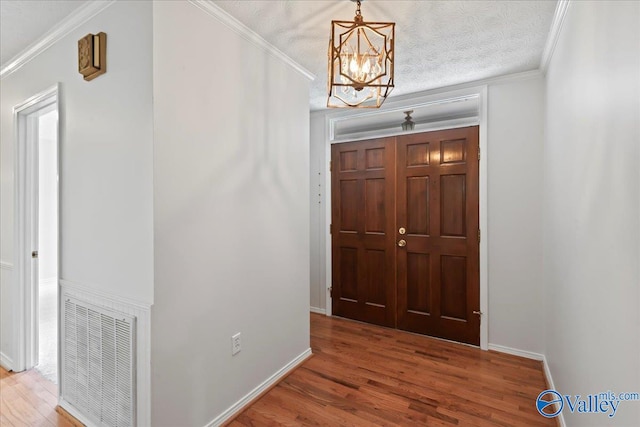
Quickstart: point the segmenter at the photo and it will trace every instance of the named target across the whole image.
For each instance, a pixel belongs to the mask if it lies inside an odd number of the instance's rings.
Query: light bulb
[[[358,63],[356,59],[356,55],[354,55],[350,62],[350,70],[352,74],[353,75],[357,75],[359,68]]]

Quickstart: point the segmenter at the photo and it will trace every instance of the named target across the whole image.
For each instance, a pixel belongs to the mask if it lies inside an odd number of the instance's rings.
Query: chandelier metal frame
[[[356,14],[353,21],[332,20],[328,56],[328,92],[327,107],[334,108],[344,107],[361,108],[379,108],[390,93],[394,87],[394,58],[395,22],[365,22],[361,14],[361,1],[357,0]],[[371,39],[379,41],[376,45]]]

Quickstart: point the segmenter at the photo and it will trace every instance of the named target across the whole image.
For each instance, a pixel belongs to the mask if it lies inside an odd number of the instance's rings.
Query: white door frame
[[[13,341],[16,356],[13,371],[21,371],[33,367],[37,361],[38,343],[37,329],[38,321],[38,263],[33,261],[31,254],[37,249],[38,226],[38,116],[58,108],[58,85],[57,84],[13,107],[14,141],[14,254],[15,274],[13,282],[13,300],[15,309],[13,313],[14,334]],[[57,149],[59,153],[59,129],[58,127]],[[59,156],[55,174],[59,174]],[[60,256],[58,251],[58,266]]]
[[[445,102],[453,98],[464,96],[478,96],[479,102],[477,121],[479,128],[479,144],[481,152],[479,168],[479,224],[481,232],[480,255],[480,311],[482,312],[480,330],[480,348],[488,351],[489,319],[488,292],[488,186],[487,173],[488,133],[487,100],[488,92],[487,85],[481,85],[457,90],[444,90],[434,94],[422,97],[403,96],[397,97],[398,101],[387,101],[387,109],[393,111],[402,111],[418,104]],[[332,302],[330,292],[332,283],[331,242],[329,226],[331,222],[331,173],[330,169],[331,145],[340,141],[333,141],[333,130],[334,122],[350,115],[363,114],[346,110],[326,116],[325,121],[326,128],[325,133],[326,140],[325,151],[325,214],[325,269],[326,291],[325,298],[326,316],[332,316]],[[455,125],[447,125],[443,127],[415,130],[419,132],[455,127]],[[356,136],[352,140],[374,138],[368,133],[366,137],[360,138]],[[392,133],[380,132],[386,137]],[[470,125],[461,122],[460,126]]]

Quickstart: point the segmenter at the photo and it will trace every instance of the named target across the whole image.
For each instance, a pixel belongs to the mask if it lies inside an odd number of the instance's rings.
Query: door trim
[[[437,94],[421,99],[420,102],[447,102],[454,97],[478,95],[479,99],[479,106],[476,123],[479,127],[479,144],[481,153],[479,165],[479,222],[482,235],[480,245],[480,309],[482,313],[480,328],[480,348],[488,351],[489,319],[488,292],[488,192],[487,168],[488,138],[487,98],[488,90],[487,85],[475,87]],[[327,317],[332,315],[332,304],[330,290],[332,283],[331,243],[330,225],[332,208],[331,203],[331,177],[330,164],[332,143],[340,143],[340,141],[332,142],[329,136],[333,121],[345,114],[340,112],[333,115],[325,115],[325,187],[326,191],[325,216],[325,275],[326,281],[325,304]],[[424,131],[469,126],[469,122],[459,126],[448,126],[430,129],[426,128],[420,130]],[[416,101],[403,102],[402,108],[410,108]],[[373,137],[368,135],[367,140]]]
[[[32,278],[31,252],[33,240],[37,231],[37,211],[34,202],[38,196],[37,191],[30,191],[30,187],[37,176],[37,150],[33,149],[33,132],[27,132],[29,117],[36,112],[46,109],[54,105],[58,111],[59,89],[57,84],[13,107],[14,159],[14,259],[13,298],[15,310],[13,314],[13,328],[14,371],[22,371],[34,366],[37,354],[37,305],[38,285]],[[60,241],[59,236],[60,218],[58,201],[58,268],[60,264]],[[58,155],[56,172],[59,176],[60,155]],[[59,139],[60,131],[58,126],[57,150],[59,154]],[[58,181],[58,198],[60,193],[60,185]]]

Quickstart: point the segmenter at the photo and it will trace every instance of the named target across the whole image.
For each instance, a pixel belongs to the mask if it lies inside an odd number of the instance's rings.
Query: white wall
[[[38,265],[39,283],[54,284],[57,277],[57,258],[58,254],[57,227],[58,218],[57,203],[57,167],[58,163],[57,152],[57,111],[52,111],[39,117],[39,137],[38,160],[39,164],[38,187],[38,223]]]
[[[507,80],[490,84],[488,90],[488,236],[489,316],[489,343],[536,353],[543,353],[544,329],[539,325],[543,318],[542,253],[542,213],[543,111],[544,87],[542,77],[523,80]]]
[[[155,301],[152,312],[152,426],[206,425],[265,380],[309,348],[309,142],[308,80],[296,71],[188,2],[154,2],[154,93],[155,139],[154,162],[155,194]],[[231,356],[231,335],[242,333],[242,352]]]
[[[145,2],[117,2],[76,29],[18,70],[2,79],[0,97],[0,153],[2,169],[0,175],[1,231],[0,260],[13,264],[13,133],[12,110],[13,106],[60,82],[60,146],[61,266],[60,277],[86,288],[148,303],[153,302],[153,270],[152,79],[152,4]],[[77,72],[77,39],[94,32],[106,31],[108,40],[108,72],[89,83]],[[14,349],[8,348],[7,331],[11,331],[11,281],[6,279],[8,269],[3,269],[1,296],[2,328],[1,351],[11,357]]]
[[[311,218],[310,241],[311,256],[310,283],[310,306],[317,311],[322,311],[326,309],[326,263],[325,244],[327,223],[325,219],[327,198],[331,194],[325,189],[326,183],[326,139],[325,135],[326,127],[324,114],[315,112],[310,114],[310,125],[311,145],[310,150],[311,172],[310,180],[311,192],[310,202]]]
[[[483,234],[488,240],[489,343],[536,353],[543,353],[543,331],[539,326],[542,314],[543,289],[541,285],[542,269],[542,230],[541,189],[544,85],[541,74],[510,76],[490,82],[488,86],[488,150],[486,154],[488,161],[488,230],[483,230]],[[325,309],[325,252],[315,248],[320,245],[324,248],[327,223],[324,204],[330,193],[325,187],[326,149],[325,111],[311,113],[311,173],[312,181],[321,176],[320,197],[322,205],[312,199],[311,206],[320,211],[311,216],[312,265],[320,264],[319,272],[312,270],[311,291],[311,306]],[[411,98],[406,98],[406,105],[411,105]],[[415,96],[424,96],[430,93],[423,93]],[[315,229],[322,230],[319,236]],[[443,92],[442,99],[448,96]]]
[[[544,268],[546,319],[546,354],[557,390],[565,394],[583,394],[605,391],[623,392],[640,391],[640,290],[639,260],[640,256],[640,179],[639,170],[640,156],[640,4],[636,2],[571,2],[561,34],[547,73],[544,210]],[[614,419],[599,415],[573,415],[563,410],[568,425],[593,426],[637,426],[640,419],[640,402],[622,402]]]

